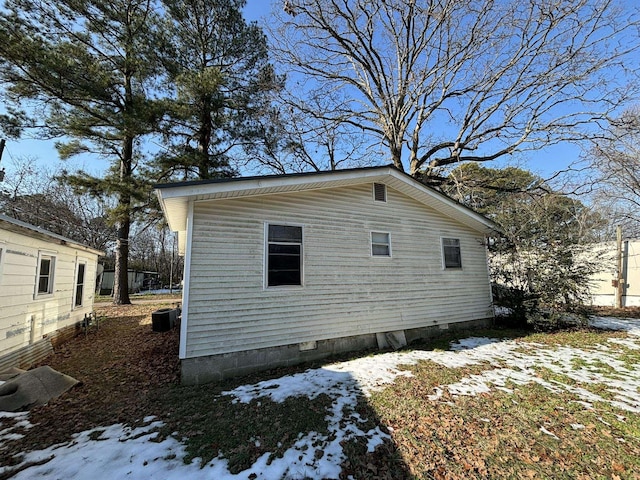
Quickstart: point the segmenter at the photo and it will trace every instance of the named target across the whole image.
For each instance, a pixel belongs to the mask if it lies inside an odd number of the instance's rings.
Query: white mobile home
[[[50,353],[54,342],[73,334],[76,326],[93,308],[97,260],[101,252],[34,226],[0,214],[0,370],[11,366],[26,367]]]
[[[152,285],[157,282],[158,276],[158,272],[140,271],[129,269],[127,273],[128,275],[128,293],[137,293],[144,290],[150,290]],[[99,290],[101,295],[113,295],[115,275],[115,270],[104,270],[103,272]]]
[[[492,315],[492,301],[487,269],[485,236],[496,230],[494,223],[390,166],[317,173],[257,177],[157,185],[157,194],[171,229],[179,233],[180,249],[185,255],[185,264],[180,349],[183,383],[212,381],[257,370],[321,358],[337,352],[388,345],[400,345],[451,327],[466,327],[486,322]]]

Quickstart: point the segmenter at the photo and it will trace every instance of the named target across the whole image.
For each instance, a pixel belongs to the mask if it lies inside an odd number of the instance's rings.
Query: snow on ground
[[[34,427],[28,420],[28,412],[8,412],[0,411],[0,419],[8,418],[13,420],[11,427],[0,430],[0,446],[5,441],[18,439],[24,436],[21,434],[15,433],[15,430],[20,429],[28,429]]]
[[[640,336],[640,319],[615,318],[613,317],[594,317],[596,316],[590,318],[589,325],[597,328],[611,330],[627,331],[631,335],[636,336]]]
[[[369,356],[250,385],[244,385],[225,393],[243,404],[257,398],[281,402],[290,397],[305,396],[312,399],[322,394],[327,395],[334,401],[326,417],[329,435],[304,431],[282,457],[269,462],[270,453],[264,454],[247,470],[236,475],[229,474],[226,460],[220,456],[202,468],[199,461],[187,465],[182,462],[185,446],[172,436],[160,442],[154,440],[161,422],[147,417],[145,426],[133,429],[122,425],[113,425],[76,434],[71,442],[26,454],[21,465],[36,464],[18,473],[14,479],[54,478],[95,480],[117,478],[147,479],[158,478],[169,480],[188,477],[219,480],[249,478],[253,473],[257,479],[300,478],[338,478],[344,455],[340,442],[357,437],[366,438],[371,451],[389,436],[378,428],[362,430],[363,421],[354,410],[358,398],[392,383],[399,377],[413,375],[402,365],[414,365],[426,359],[451,369],[486,363],[487,369],[483,373],[466,377],[456,383],[435,388],[429,400],[438,401],[446,390],[455,395],[473,395],[494,390],[510,391],[515,386],[537,383],[552,392],[572,392],[584,408],[593,408],[594,402],[607,402],[624,411],[640,412],[640,369],[630,368],[618,358],[619,348],[640,349],[640,320],[596,318],[591,323],[599,328],[625,330],[631,335],[624,339],[610,339],[611,347],[604,345],[585,350],[564,346],[553,348],[538,344],[474,337],[452,343],[450,351],[402,351]],[[573,380],[571,385],[552,380],[545,380],[537,375],[536,368],[544,368]],[[604,398],[579,386],[591,384],[605,385],[613,398]],[[15,418],[23,428],[31,427],[25,414],[5,414],[0,416]],[[0,444],[15,437],[14,427],[0,431]],[[324,450],[321,459],[315,456],[316,449]],[[8,472],[8,467],[0,467],[0,476]]]

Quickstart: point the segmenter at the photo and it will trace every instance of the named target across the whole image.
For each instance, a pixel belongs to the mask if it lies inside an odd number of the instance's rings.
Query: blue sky
[[[105,169],[108,165],[107,160],[97,160],[87,155],[81,155],[75,158],[64,161],[60,160],[53,140],[42,140],[31,138],[27,138],[17,141],[8,139],[0,164],[0,168],[5,168],[10,175],[16,161],[22,158],[32,158],[36,160],[36,164],[53,170],[60,166],[72,170],[81,168],[96,174]],[[244,13],[247,20],[262,23],[262,18],[268,16],[271,8],[271,0],[248,0]]]
[[[20,141],[8,141],[0,165],[10,173],[15,160],[22,157],[33,157],[38,165],[46,166],[53,170],[59,166],[72,170],[81,168],[98,175],[108,164],[107,160],[97,160],[87,155],[82,155],[63,162],[59,159],[54,146],[55,141],[49,141],[33,139],[24,139]],[[545,177],[551,176],[554,172],[566,168],[571,164],[579,160],[581,155],[580,149],[573,145],[565,144],[547,148],[535,154],[530,153],[518,155],[491,163],[486,165],[494,168],[508,165],[516,165],[530,170]],[[272,0],[248,0],[244,11],[246,19],[263,25],[271,10]]]

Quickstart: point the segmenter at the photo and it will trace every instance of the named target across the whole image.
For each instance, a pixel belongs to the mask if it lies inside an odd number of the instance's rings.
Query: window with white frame
[[[85,262],[78,262],[76,270],[76,282],[74,304],[75,307],[81,307],[83,304],[83,297],[85,280],[86,264]]]
[[[39,260],[37,278],[37,295],[44,295],[53,293],[53,289],[55,268],[55,256],[47,254],[39,254]]]
[[[391,251],[390,234],[387,232],[371,232],[371,252],[372,256],[382,256],[391,257]]]
[[[267,224],[267,287],[280,286],[302,286],[302,250],[303,234],[301,226]]]
[[[454,268],[461,268],[462,264],[460,244],[460,240],[455,238],[442,238],[442,242],[443,262],[445,269]]]

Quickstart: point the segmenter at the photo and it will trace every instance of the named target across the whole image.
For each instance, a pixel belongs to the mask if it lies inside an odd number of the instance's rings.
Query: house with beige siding
[[[586,251],[586,255],[597,261],[600,268],[598,272],[591,276],[590,283],[591,304],[598,306],[615,306],[618,282],[617,263],[617,246],[615,241],[598,243]],[[620,278],[623,280],[620,285],[621,290],[621,307],[640,307],[640,239],[630,239],[622,242],[620,255],[622,269]]]
[[[319,359],[339,352],[387,346],[397,347],[451,328],[464,328],[485,323],[492,318],[492,300],[488,276],[485,238],[498,228],[489,220],[391,166],[325,172],[241,178],[156,185],[157,195],[171,230],[178,232],[180,250],[185,256],[182,320],[180,327],[180,353],[183,383],[213,381],[262,369]]]
[[[102,252],[29,224],[0,214],[0,371],[13,366],[27,368],[52,352],[52,345],[74,334],[77,327],[93,309],[93,305],[98,257]]]

